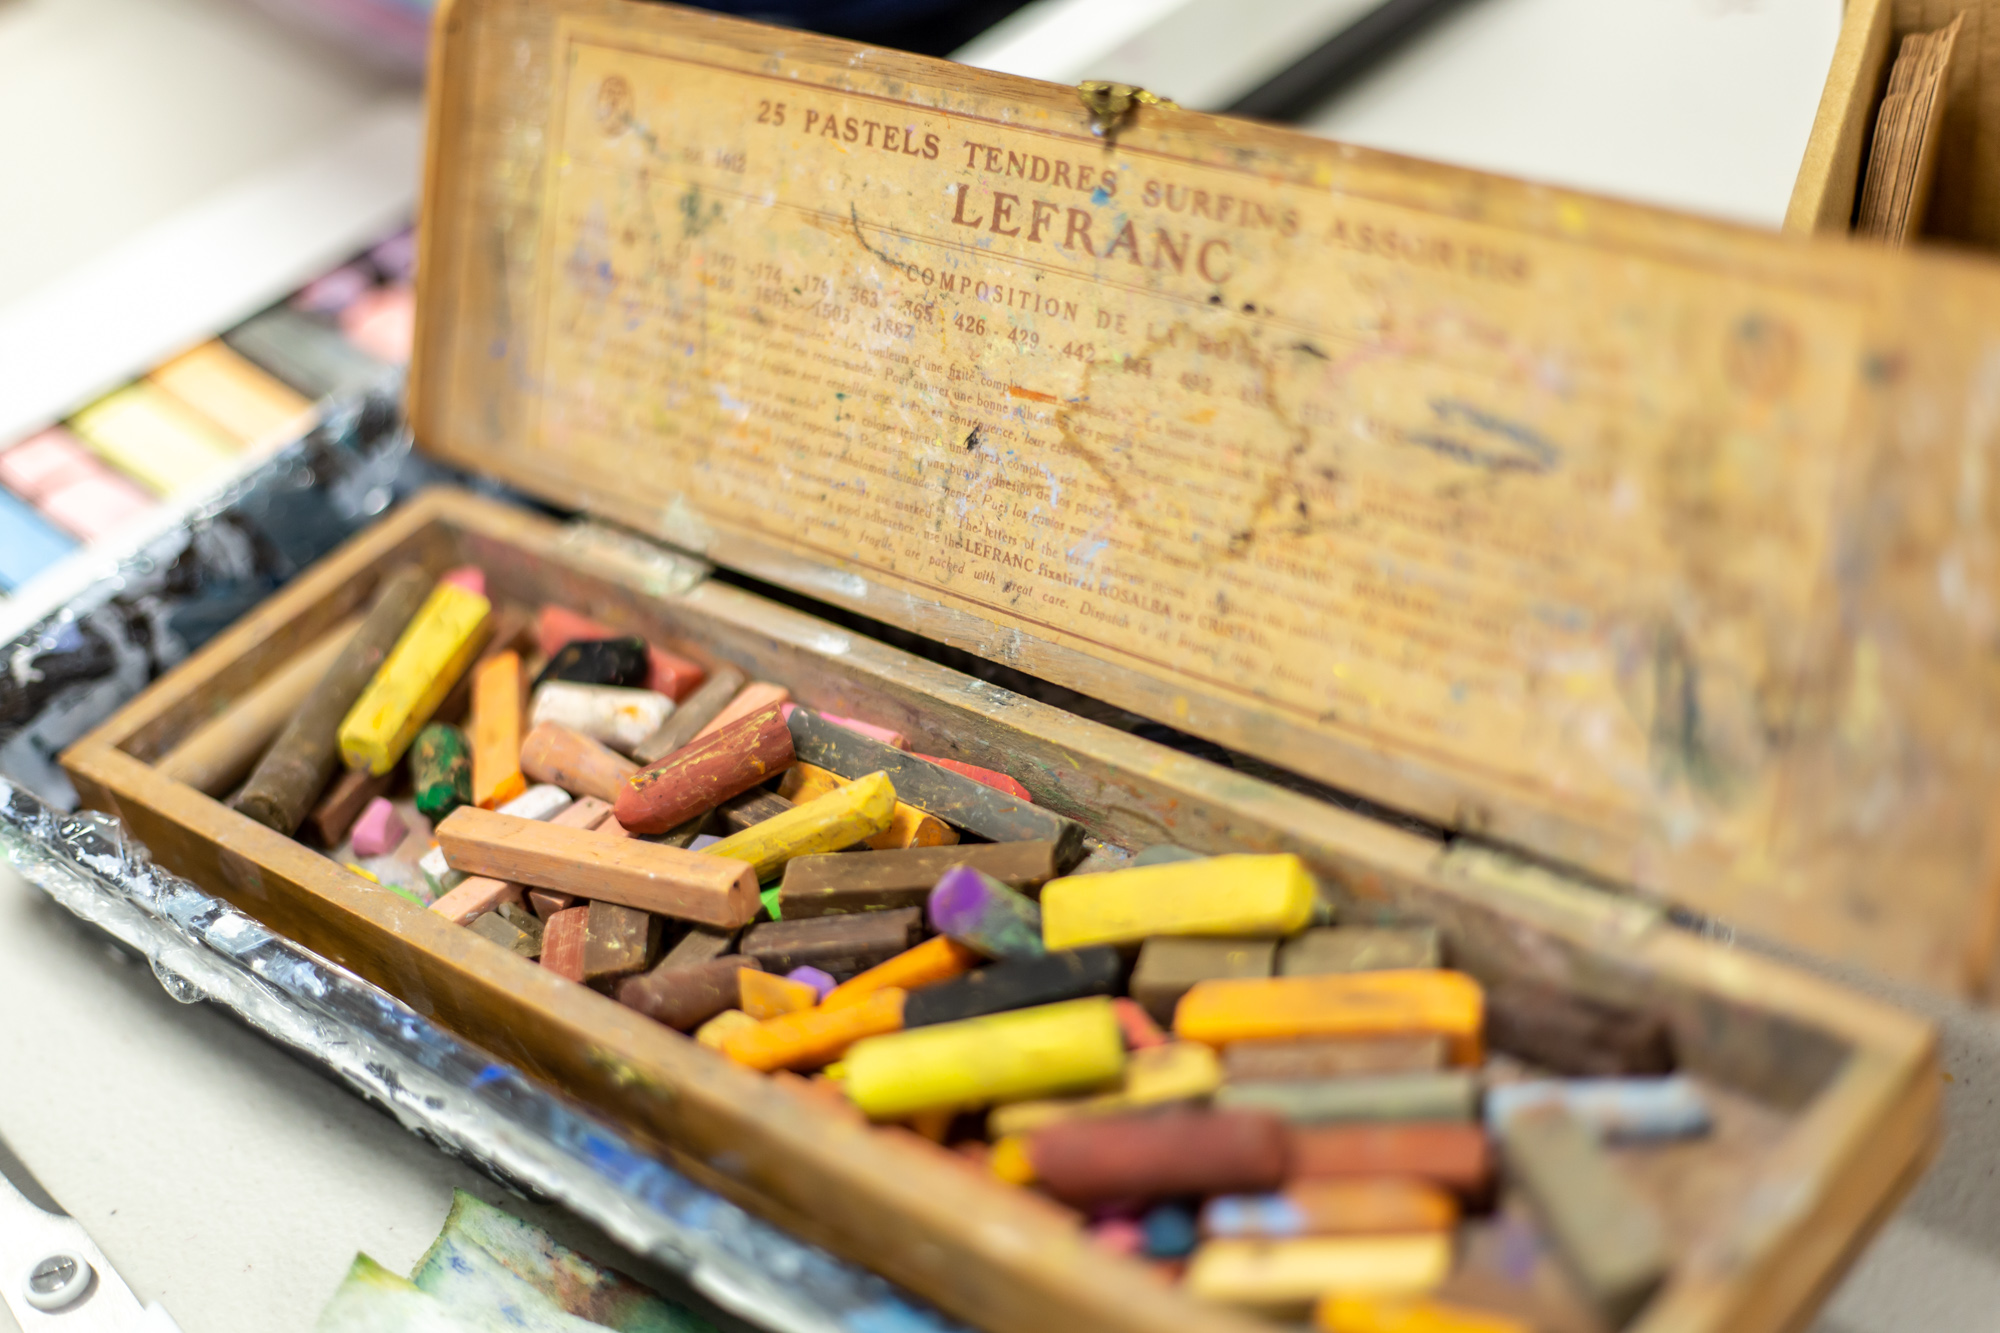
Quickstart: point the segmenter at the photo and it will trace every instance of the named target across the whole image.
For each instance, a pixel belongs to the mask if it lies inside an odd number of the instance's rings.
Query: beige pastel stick
[[[542,723],[531,730],[522,744],[520,759],[522,771],[530,781],[550,783],[578,795],[589,795],[614,804],[627,778],[637,771],[639,766],[587,737],[553,723]]]
[[[465,873],[572,893],[586,899],[602,901],[725,928],[747,925],[760,908],[755,870],[749,864],[636,839],[608,837],[597,831],[566,828],[464,806],[437,827],[437,837],[449,866]]]
[[[221,794],[243,779],[316,686],[361,624],[358,616],[343,621],[279,667],[224,712],[199,726],[154,766],[160,774],[195,787],[212,796]]]
[[[469,925],[486,912],[495,910],[503,902],[521,902],[525,886],[517,882],[485,876],[472,876],[441,896],[430,905],[430,910],[446,917],[461,925]],[[544,821],[552,826],[591,830],[608,820],[611,812],[610,806],[600,799],[585,795]]]

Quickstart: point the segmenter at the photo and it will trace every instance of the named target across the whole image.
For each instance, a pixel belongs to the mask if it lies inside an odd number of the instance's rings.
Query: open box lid
[[[2000,636],[2000,274],[1987,265],[1773,237],[1155,105],[1136,105],[1102,138],[1075,90],[629,0],[457,0],[440,8],[411,419],[428,452],[765,578],[1052,680],[1351,791],[1817,951],[1935,986],[1983,987],[1995,944],[1996,657]]]

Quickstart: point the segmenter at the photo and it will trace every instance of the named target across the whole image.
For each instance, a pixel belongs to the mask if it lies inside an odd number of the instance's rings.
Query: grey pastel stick
[[[1063,864],[1070,865],[1081,855],[1084,832],[1080,824],[825,720],[809,708],[794,708],[788,719],[797,758],[848,778],[859,778],[878,771],[886,772],[899,800],[991,842],[1045,841],[1057,844]]]
[[[301,708],[295,713],[256,766],[233,808],[282,834],[292,835],[327,785],[338,762],[336,730],[427,597],[435,581],[425,570],[413,565],[399,568],[385,580],[378,597],[357,631]]]
[[[641,765],[649,765],[686,746],[745,685],[747,678],[737,667],[726,663],[716,667],[703,684],[678,705],[673,715],[654,733],[639,744],[631,753]]]
[[[1650,1297],[1669,1271],[1670,1259],[1661,1218],[1600,1147],[1592,1133],[1558,1105],[1524,1111],[1507,1119],[1502,1129],[1502,1155],[1508,1178],[1523,1190],[1556,1249],[1586,1295],[1614,1327],[1623,1326]]]

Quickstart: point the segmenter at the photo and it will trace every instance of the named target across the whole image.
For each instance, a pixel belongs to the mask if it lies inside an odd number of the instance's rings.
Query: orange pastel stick
[[[834,1009],[857,1004],[888,988],[909,990],[947,980],[966,973],[986,961],[983,955],[943,936],[937,936],[899,954],[835,987],[822,1002],[822,1008]]]
[[[1472,1066],[1482,1059],[1483,992],[1477,982],[1463,973],[1440,969],[1409,969],[1359,973],[1214,980],[1196,983],[1181,999],[1173,1017],[1175,1035],[1219,1047],[1239,1041],[1439,1034],[1449,1039],[1455,1062]]]
[[[519,766],[522,737],[522,664],[518,652],[510,650],[498,654],[476,668],[472,685],[470,736],[472,752],[472,797],[475,804],[492,811],[526,791],[526,779]]]
[[[778,1069],[812,1069],[838,1059],[851,1045],[865,1038],[897,1032],[902,1029],[905,993],[900,988],[877,991],[861,1002],[833,1010],[822,1007],[785,1015],[730,1033],[721,1046],[724,1056],[763,1073]]]

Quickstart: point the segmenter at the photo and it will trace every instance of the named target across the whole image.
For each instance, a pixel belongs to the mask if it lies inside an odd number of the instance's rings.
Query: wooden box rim
[[[1133,841],[1161,818],[1187,818],[1192,841],[1216,835],[1299,852],[1347,893],[1426,914],[1449,932],[1462,961],[1535,969],[1607,998],[1652,994],[1672,1011],[1694,1066],[1795,1108],[1794,1120],[1774,1151],[1756,1163],[1763,1205],[1723,1218],[1633,1328],[1634,1333],[1795,1328],[1920,1173],[1933,1146],[1940,1084],[1933,1025],[1790,967],[1695,937],[1650,908],[1610,898],[1535,869],[1343,811],[1015,696],[713,580],[661,595],[656,571],[568,538],[546,518],[464,492],[431,490],[404,505],[246,616],[62,756],[88,805],[120,815],[158,859],[276,929],[396,994],[421,1012],[614,1118],[701,1182],[900,1281],[957,1316],[1010,1333],[1053,1329],[1246,1333],[1264,1325],[1185,1301],[1135,1265],[1103,1255],[1074,1223],[904,1132],[861,1133],[821,1105],[528,963],[153,770],[147,761],[316,633],[348,613],[383,569],[414,557],[438,567],[465,554],[436,535],[447,528],[519,568],[575,571],[619,598],[587,609],[624,621],[651,604],[744,648],[826,671],[801,697],[830,707],[845,701],[824,691],[859,687],[958,738],[1004,741],[1055,763],[1032,774],[1039,798],[1062,808],[1106,781],[1123,799],[1096,807]]]

